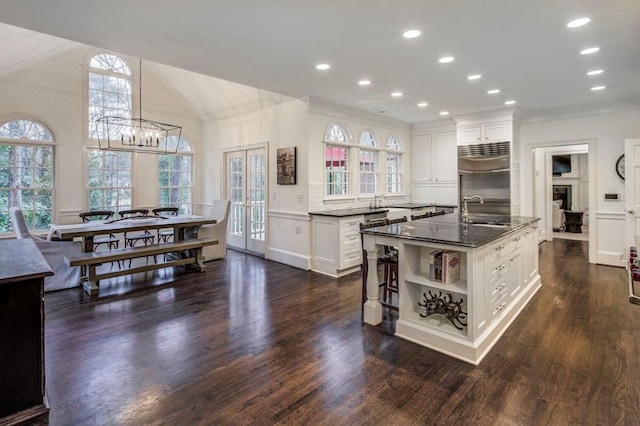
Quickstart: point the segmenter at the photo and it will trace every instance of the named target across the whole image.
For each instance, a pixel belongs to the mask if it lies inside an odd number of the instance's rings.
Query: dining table
[[[94,247],[93,241],[95,236],[99,235],[121,233],[135,231],[154,230],[166,228],[174,228],[174,241],[180,241],[185,239],[187,233],[195,232],[200,226],[204,225],[215,224],[218,220],[194,215],[180,215],[176,216],[141,216],[132,218],[114,219],[109,220],[84,222],[76,224],[71,224],[57,225],[53,224],[49,226],[48,239],[70,240],[76,238],[81,238],[83,243],[83,251],[88,253],[93,251]]]

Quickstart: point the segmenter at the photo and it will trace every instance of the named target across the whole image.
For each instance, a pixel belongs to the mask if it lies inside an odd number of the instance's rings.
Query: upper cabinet
[[[458,127],[458,144],[474,144],[488,142],[502,142],[511,140],[510,122],[493,122],[491,123],[481,124]]]
[[[414,136],[412,140],[412,181],[426,183],[455,183],[457,180],[457,153],[456,132],[438,132]]]

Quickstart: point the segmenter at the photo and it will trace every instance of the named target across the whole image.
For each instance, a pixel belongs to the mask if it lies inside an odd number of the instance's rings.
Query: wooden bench
[[[98,286],[99,280],[173,266],[185,265],[193,268],[200,272],[206,271],[206,266],[203,261],[202,248],[206,246],[218,244],[218,240],[211,238],[198,238],[145,246],[122,248],[97,252],[89,252],[71,256],[65,256],[65,263],[70,266],[78,266],[82,268],[81,279],[85,291],[91,295],[97,295],[99,290]],[[158,255],[161,254],[169,254],[167,261],[120,269],[113,271],[101,273],[96,273],[96,267],[104,263]],[[186,250],[190,250],[187,255]]]

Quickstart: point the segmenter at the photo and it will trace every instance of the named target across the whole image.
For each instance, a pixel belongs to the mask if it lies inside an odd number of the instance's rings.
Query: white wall
[[[84,63],[86,55],[93,51],[90,47],[82,47],[42,62],[15,73],[0,81],[0,118],[13,118],[19,116],[27,116],[41,121],[51,129],[56,140],[55,157],[55,181],[54,220],[59,223],[78,222],[78,213],[87,209],[87,200],[85,162],[85,148],[96,144],[86,142],[83,103]],[[183,134],[192,145],[195,151],[201,150],[202,124],[167,87],[163,85],[149,73],[143,73],[143,117],[183,126]],[[157,157],[152,154],[140,154],[134,157],[134,207],[150,207],[158,205],[157,177]],[[196,172],[195,181],[201,168],[196,159],[194,166]],[[199,201],[199,192],[195,193],[195,202]]]
[[[625,223],[624,202],[603,201],[604,193],[624,193],[624,181],[618,177],[615,171],[615,164],[618,157],[624,153],[624,139],[640,136],[640,109],[637,110],[572,118],[522,123],[521,130],[523,175],[521,201],[524,215],[534,215],[533,190],[532,148],[584,140],[595,139],[596,151],[588,153],[595,158],[595,193],[589,193],[589,198],[594,197],[596,210],[589,213],[596,216],[596,263],[622,266],[622,256],[624,252],[624,242],[622,236],[625,231]]]

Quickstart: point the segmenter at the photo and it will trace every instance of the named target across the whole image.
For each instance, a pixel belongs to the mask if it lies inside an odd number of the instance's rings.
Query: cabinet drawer
[[[345,219],[340,222],[340,230],[343,231],[355,231],[359,232],[359,224],[363,221],[362,217],[353,217],[355,218]]]
[[[505,297],[496,302],[493,306],[492,304],[489,314],[489,320],[490,322],[494,320],[501,315],[501,314],[507,306],[507,298]]]
[[[522,246],[523,234],[519,232],[519,233],[509,236],[509,251],[512,252],[522,248]]]
[[[502,280],[498,280],[490,286],[489,293],[489,306],[495,307],[496,303],[506,296],[508,291],[507,288],[507,283],[503,278]]]
[[[361,241],[361,236],[359,232],[356,233],[352,232],[348,232],[346,233],[342,233],[342,237],[341,239],[343,252],[350,252],[357,248],[357,250],[361,249],[362,242]]]
[[[362,263],[362,250],[359,249],[355,250],[351,250],[343,253],[341,269],[345,269],[351,267],[359,265]]]
[[[491,285],[501,280],[508,274],[509,270],[509,259],[503,257],[490,264],[488,272],[488,278],[487,282]]]
[[[487,256],[488,261],[491,263],[495,262],[496,260],[505,256],[507,252],[508,243],[508,239],[505,237],[493,243],[489,246],[489,253]]]

